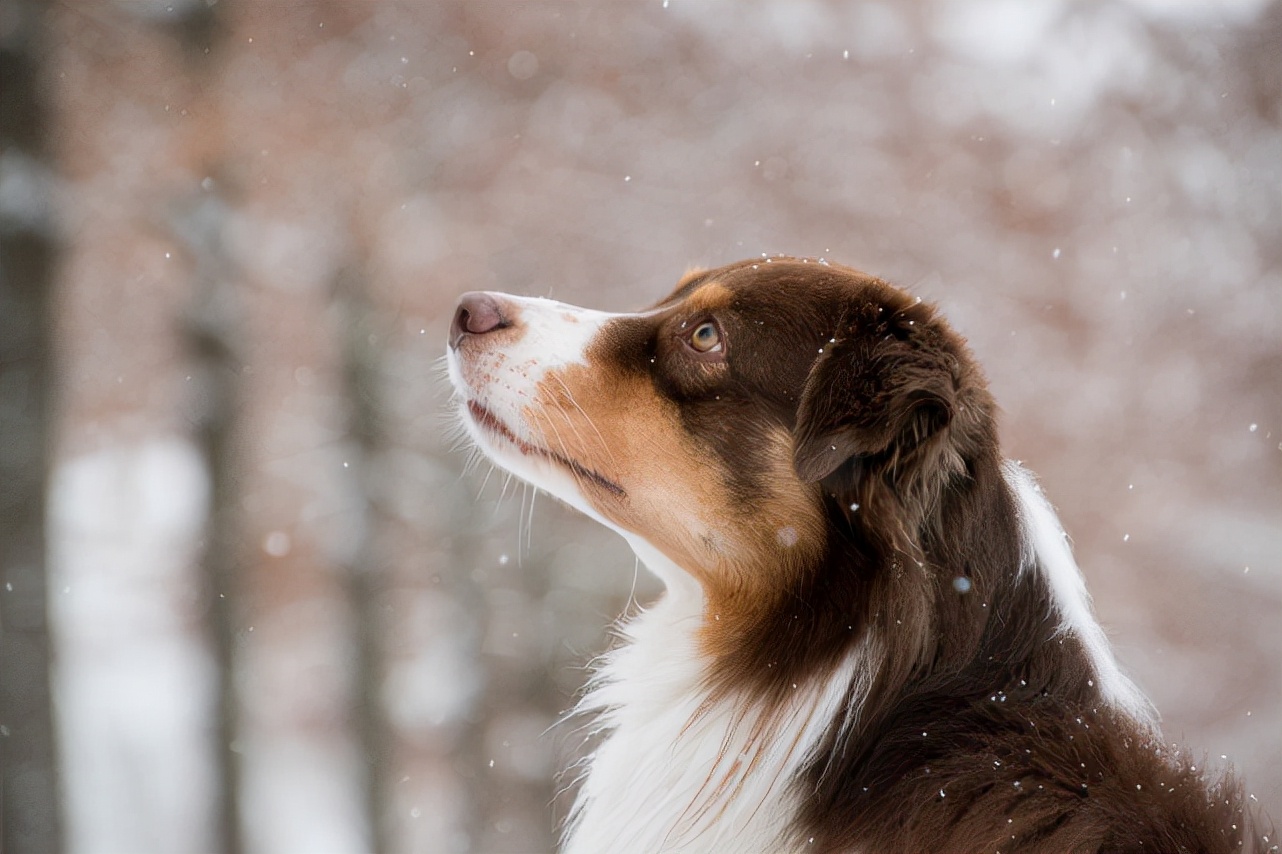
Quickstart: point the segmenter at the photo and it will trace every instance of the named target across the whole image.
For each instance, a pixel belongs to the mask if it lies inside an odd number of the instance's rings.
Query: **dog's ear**
[[[794,470],[805,483],[822,481],[849,460],[871,464],[878,458],[896,461],[923,445],[951,423],[957,386],[948,355],[904,337],[890,335],[872,342],[857,334],[844,341],[830,343],[812,367],[801,394],[794,433]]]

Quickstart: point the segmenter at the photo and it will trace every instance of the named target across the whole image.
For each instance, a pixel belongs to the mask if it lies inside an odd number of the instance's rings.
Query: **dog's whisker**
[[[538,488],[531,485],[531,494],[529,511],[526,523],[526,550],[527,554],[532,554],[532,540],[534,509],[539,492]]]
[[[478,491],[477,499],[478,501],[480,497],[484,492],[485,488],[494,472],[496,466],[490,465],[483,479],[480,487]]]
[[[517,543],[516,553],[518,570],[524,567],[524,550],[522,546],[524,539],[523,528],[524,530],[525,510],[527,501],[530,499],[530,486],[528,482],[521,481],[521,496],[520,507],[518,512]]]

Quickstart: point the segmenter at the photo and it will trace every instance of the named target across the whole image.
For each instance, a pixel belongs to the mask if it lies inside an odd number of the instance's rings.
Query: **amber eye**
[[[705,321],[697,326],[691,334],[689,341],[692,348],[699,352],[704,353],[716,352],[722,350],[721,332],[713,321]]]

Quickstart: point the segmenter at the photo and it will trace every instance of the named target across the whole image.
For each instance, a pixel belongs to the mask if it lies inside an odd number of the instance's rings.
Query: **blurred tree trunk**
[[[244,360],[241,330],[244,320],[235,267],[225,248],[224,233],[230,215],[227,199],[227,144],[216,94],[200,110],[210,116],[192,147],[199,167],[216,180],[192,197],[180,200],[168,226],[190,252],[193,262],[192,300],[187,310],[184,340],[193,363],[192,375],[197,400],[193,402],[193,433],[207,470],[209,501],[201,559],[207,631],[216,666],[216,705],[214,727],[216,802],[214,809],[218,847],[224,854],[241,854],[245,847],[241,810],[240,705],[237,687],[240,609],[244,561],[240,446],[242,439],[241,373]],[[183,4],[167,23],[182,44],[189,74],[210,93],[218,92],[218,46],[226,32],[227,3],[196,2]]]
[[[372,852],[388,852],[387,785],[390,773],[391,736],[382,701],[386,665],[384,644],[386,558],[379,545],[387,524],[381,485],[387,481],[378,468],[387,448],[381,400],[383,348],[376,315],[366,295],[364,276],[360,267],[349,266],[338,271],[334,294],[339,313],[343,391],[347,407],[347,437],[352,447],[350,466],[354,468],[357,536],[342,567],[353,624],[356,657],[352,685],[352,717],[363,762],[363,807],[369,832],[367,838]]]
[[[205,626],[216,667],[214,738],[216,801],[214,811],[219,851],[240,854],[244,849],[239,797],[242,774],[238,736],[240,708],[236,679],[238,671],[237,638],[244,558],[240,543],[244,533],[240,508],[241,369],[244,362],[240,332],[244,315],[223,241],[223,232],[228,216],[227,206],[217,194],[209,193],[175,212],[169,225],[193,257],[193,296],[186,313],[184,340],[191,359],[194,399],[191,410],[193,435],[204,462],[209,485],[209,502],[200,561],[206,618]]]
[[[218,702],[215,725],[215,746],[218,804],[219,849],[227,854],[240,854],[243,848],[239,803],[239,783],[242,775],[238,744],[239,703],[235,678],[237,671],[236,628],[242,568],[238,442],[240,415],[239,395],[240,349],[237,333],[240,312],[234,286],[222,271],[221,230],[225,215],[223,206],[215,197],[201,204],[179,226],[197,259],[195,292],[187,323],[186,340],[193,359],[193,378],[198,396],[193,427],[210,483],[210,500],[201,562],[206,600],[207,626],[216,666]]]
[[[47,562],[45,529],[46,487],[52,429],[51,300],[57,251],[52,220],[51,174],[46,147],[47,130],[40,81],[42,7],[39,3],[10,0],[0,6],[0,19],[8,26],[0,32],[0,574],[4,589],[0,590],[0,849],[9,854],[49,854],[62,848],[54,727],[51,702]]]

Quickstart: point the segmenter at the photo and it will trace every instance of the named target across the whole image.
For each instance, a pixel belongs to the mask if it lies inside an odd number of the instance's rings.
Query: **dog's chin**
[[[592,505],[585,495],[585,490],[598,490],[613,494],[622,494],[622,488],[599,475],[533,442],[524,439],[482,404],[470,399],[460,408],[461,417],[467,432],[477,446],[492,462],[539,490],[551,495],[599,522],[610,525]]]

